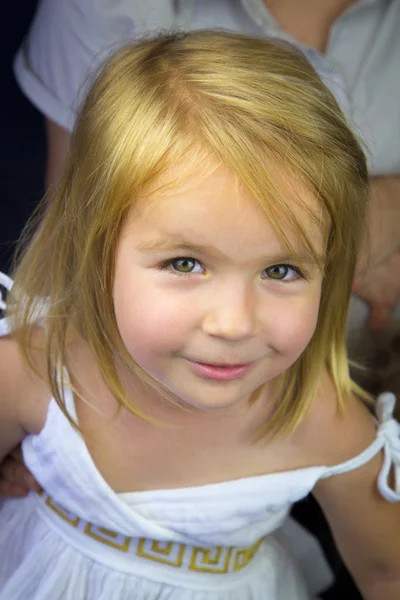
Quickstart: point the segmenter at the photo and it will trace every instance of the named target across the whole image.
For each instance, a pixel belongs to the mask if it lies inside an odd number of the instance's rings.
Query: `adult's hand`
[[[387,261],[391,255],[400,249],[400,176],[394,177],[379,177],[372,179],[371,184],[370,197],[367,214],[367,229],[359,261],[358,269],[359,275],[370,269]]]
[[[24,464],[21,447],[19,446],[6,456],[0,464],[0,496],[11,498],[18,498],[26,496],[30,490],[39,491],[40,487]]]
[[[400,250],[394,253],[385,261],[369,269],[363,274],[356,277],[353,287],[353,292],[369,304],[370,310],[368,321],[368,325],[372,331],[380,331],[385,329],[389,322],[392,312],[400,302]]]
[[[400,176],[393,177],[378,177],[373,179],[371,183],[371,193],[367,216],[367,230],[358,265],[357,274],[353,287],[353,292],[369,304],[370,310],[368,325],[371,330],[379,331],[385,329],[393,311],[400,300]]]

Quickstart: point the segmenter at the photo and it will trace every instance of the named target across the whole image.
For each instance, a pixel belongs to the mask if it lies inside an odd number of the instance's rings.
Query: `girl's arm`
[[[0,338],[0,462],[29,433],[38,433],[44,425],[50,396],[49,390],[45,380],[32,371],[23,358],[17,343],[11,336]],[[44,355],[39,349],[34,355],[40,370],[40,363],[44,363]]]
[[[20,412],[20,404],[18,396],[17,383],[19,373],[16,364],[16,358],[10,350],[10,344],[4,338],[0,342],[0,461],[22,440],[26,433],[22,423]]]
[[[382,452],[367,464],[347,473],[320,480],[313,491],[324,512],[330,525],[336,542],[343,559],[356,582],[365,600],[398,600],[400,596],[400,502],[392,503],[382,497],[377,486],[377,481],[382,465],[383,457]],[[368,410],[354,398],[344,416],[332,418],[325,428],[325,440],[330,440],[332,451],[332,457],[340,456],[340,460],[330,462],[340,462],[358,454],[372,442],[376,434],[376,428]]]

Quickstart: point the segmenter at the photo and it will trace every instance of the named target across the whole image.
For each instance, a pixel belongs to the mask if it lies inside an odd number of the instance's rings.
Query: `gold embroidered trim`
[[[245,548],[240,548],[232,546],[227,547],[221,546],[208,548],[202,547],[194,547],[179,543],[158,541],[145,538],[132,538],[102,527],[96,526],[77,517],[53,501],[51,497],[40,491],[39,495],[45,497],[45,505],[56,515],[74,528],[100,543],[125,553],[130,551],[135,555],[143,559],[177,568],[182,568],[192,571],[205,573],[222,574],[239,571],[246,567],[253,559],[265,538],[258,539],[252,546]]]

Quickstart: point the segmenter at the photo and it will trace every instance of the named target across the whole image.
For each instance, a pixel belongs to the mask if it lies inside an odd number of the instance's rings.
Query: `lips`
[[[210,364],[189,360],[187,361],[195,373],[205,378],[221,381],[229,381],[241,378],[247,374],[253,367],[255,363],[237,364]]]

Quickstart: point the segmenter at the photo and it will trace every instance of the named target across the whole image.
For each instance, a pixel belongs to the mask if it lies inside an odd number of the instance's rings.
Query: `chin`
[[[224,410],[228,410],[246,402],[251,395],[250,393],[241,395],[240,398],[233,397],[223,399],[219,393],[217,398],[212,398],[209,394],[206,400],[205,400],[183,394],[178,396],[175,392],[179,404],[182,408],[193,409],[203,412],[210,412]]]
[[[211,412],[223,410],[230,409],[238,405],[240,402],[225,402],[227,403],[218,402],[212,403],[214,402],[199,403],[191,402],[190,404],[184,403],[186,406],[190,406],[193,408],[203,412]]]

